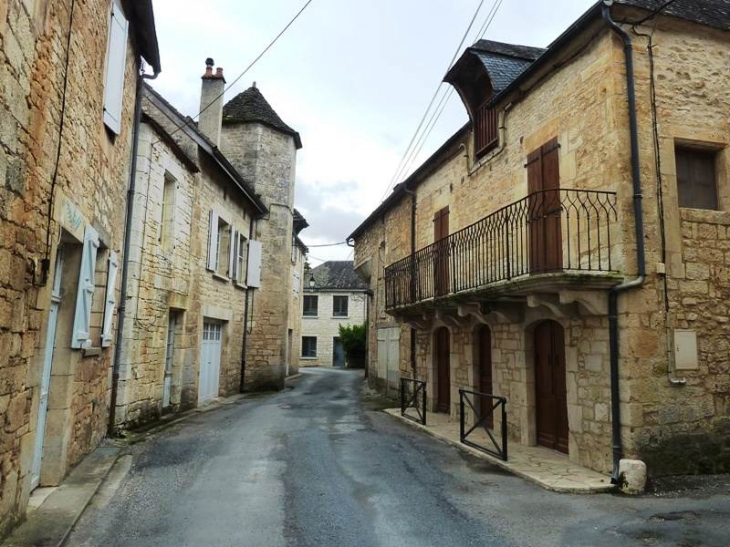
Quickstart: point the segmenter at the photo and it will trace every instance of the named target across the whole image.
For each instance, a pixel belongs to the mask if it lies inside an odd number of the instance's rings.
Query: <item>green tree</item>
[[[364,366],[366,353],[366,324],[356,325],[347,326],[339,325],[339,331],[340,339],[344,350],[348,366],[355,368]]]

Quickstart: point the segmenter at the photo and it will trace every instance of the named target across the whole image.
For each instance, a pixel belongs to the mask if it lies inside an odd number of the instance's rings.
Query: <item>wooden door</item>
[[[450,334],[447,328],[443,327],[437,330],[435,337],[436,346],[435,352],[437,363],[437,403],[436,408],[437,412],[450,413]]]
[[[537,444],[568,454],[568,429],[564,333],[561,325],[553,321],[544,321],[537,326],[534,335],[534,351],[536,407]]]
[[[482,326],[478,332],[478,391],[485,394],[494,395],[492,376],[491,341],[491,334],[490,329],[486,326]],[[488,428],[493,428],[493,415],[492,408],[494,401],[488,398],[480,398],[480,414],[487,417],[484,423]]]
[[[530,196],[528,201],[529,247],[530,273],[562,270],[562,233],[561,226],[562,218],[559,170],[559,145],[556,137],[528,155],[526,166],[528,170],[528,192]]]
[[[434,251],[435,255],[434,272],[434,280],[435,296],[442,296],[449,293],[449,253],[447,236],[449,235],[449,208],[448,206],[436,212],[434,216],[434,240],[435,244]]]

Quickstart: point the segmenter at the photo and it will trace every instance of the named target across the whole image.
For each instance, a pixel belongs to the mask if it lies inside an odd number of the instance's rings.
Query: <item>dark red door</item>
[[[492,369],[491,350],[491,334],[490,329],[486,326],[482,326],[478,332],[478,361],[479,369],[478,373],[479,383],[478,390],[482,393],[493,395]],[[493,400],[488,398],[481,398],[480,412],[482,416],[488,416],[484,423],[488,428],[493,428],[493,414],[492,412]]]
[[[563,327],[555,321],[544,321],[536,327],[534,337],[535,382],[536,400],[537,444],[568,454],[568,429],[564,336]]]
[[[435,337],[436,346],[435,351],[437,362],[437,412],[441,412],[450,413],[450,334],[447,328],[443,327],[437,330]]]
[[[447,206],[436,212],[434,216],[434,251],[435,255],[434,266],[434,280],[435,296],[441,296],[449,293],[449,253],[447,236],[449,235],[449,207]]]
[[[528,155],[526,164],[528,171],[528,211],[530,250],[530,272],[535,273],[562,269],[561,205],[559,167],[559,145],[556,137]]]

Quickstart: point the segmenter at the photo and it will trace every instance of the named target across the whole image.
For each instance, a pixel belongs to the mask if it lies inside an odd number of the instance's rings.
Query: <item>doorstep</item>
[[[546,489],[558,492],[587,494],[594,493],[613,492],[615,488],[610,481],[610,477],[570,462],[566,456],[546,448],[526,446],[511,441],[508,447],[508,461],[504,461],[460,442],[460,425],[458,421],[454,421],[444,414],[428,412],[426,426],[403,417],[399,408],[385,410],[386,413],[413,427],[424,431],[437,438],[445,441],[477,457],[485,460]]]

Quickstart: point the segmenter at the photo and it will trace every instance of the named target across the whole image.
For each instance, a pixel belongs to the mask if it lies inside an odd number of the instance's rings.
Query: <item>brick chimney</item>
[[[206,58],[206,69],[202,79],[202,84],[200,108],[201,113],[198,122],[198,126],[202,133],[206,135],[216,146],[220,146],[223,100],[223,94],[226,82],[223,75],[223,69],[219,67],[213,73],[214,61],[212,58]]]

